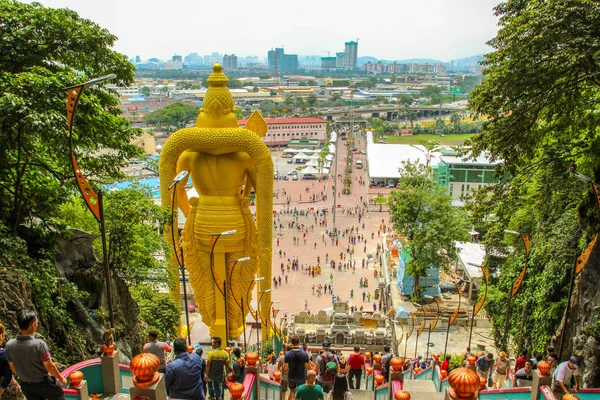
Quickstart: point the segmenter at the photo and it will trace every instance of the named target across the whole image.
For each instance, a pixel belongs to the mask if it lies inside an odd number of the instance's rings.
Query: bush
[[[152,329],[158,330],[161,337],[165,337],[169,335],[176,338],[177,332],[176,328],[180,326],[181,322],[181,313],[178,304],[172,300],[167,294],[157,293],[150,286],[139,285],[130,290],[133,298],[137,303],[140,309],[139,318],[147,324],[145,334]]]

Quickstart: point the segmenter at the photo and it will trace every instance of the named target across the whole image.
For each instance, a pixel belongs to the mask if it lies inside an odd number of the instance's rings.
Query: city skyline
[[[118,37],[114,49],[130,57],[169,59],[175,54],[184,55],[195,52],[206,54],[216,52],[243,56],[255,55],[265,58],[268,51],[277,47],[284,47],[289,54],[328,56],[344,50],[344,42],[360,40],[358,56],[371,56],[381,59],[431,58],[447,61],[492,51],[485,43],[497,34],[497,19],[493,14],[493,8],[500,0],[434,0],[421,4],[405,3],[383,0],[371,7],[357,1],[344,2],[343,6],[335,2],[322,2],[308,0],[299,5],[275,3],[271,0],[256,0],[249,9],[248,3],[237,0],[230,1],[226,10],[214,3],[200,4],[191,0],[172,0],[167,8],[157,1],[130,0],[126,1],[106,0],[100,8],[94,0],[39,0],[44,6],[56,8],[70,8],[84,18],[92,20]],[[224,11],[228,12],[223,19],[217,17]]]

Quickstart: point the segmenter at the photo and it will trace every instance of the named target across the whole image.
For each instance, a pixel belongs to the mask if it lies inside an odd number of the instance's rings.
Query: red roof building
[[[290,141],[302,139],[317,140],[321,143],[326,142],[326,129],[327,121],[317,118],[266,118],[265,120],[269,128],[262,140],[270,147],[278,147],[287,146]],[[239,120],[240,127],[245,127],[247,120]]]

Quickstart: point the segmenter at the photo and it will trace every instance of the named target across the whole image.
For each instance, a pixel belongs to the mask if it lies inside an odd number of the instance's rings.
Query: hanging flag
[[[458,293],[458,297],[459,301],[456,309],[450,318],[449,323],[449,325],[452,325],[457,317],[459,312],[460,312],[461,301],[462,293],[461,286],[456,283],[455,283]]]
[[[425,327],[426,323],[427,315],[426,316],[427,310],[427,308],[423,306],[422,309],[422,310],[424,314],[424,318],[421,326],[417,332],[416,334],[418,338],[423,331]]]
[[[527,268],[527,263],[525,263],[522,270],[512,286],[511,295],[511,297],[514,297],[520,288],[525,276]]]
[[[400,325],[400,326],[402,330],[402,334],[399,337],[399,339],[397,339],[397,345],[399,345],[401,343],[404,336],[404,325],[400,322],[397,323]]]
[[[577,259],[576,265],[575,268],[575,274],[579,274],[583,269],[587,263],[590,255],[597,242],[598,238],[598,233],[597,233],[586,249]],[[596,188],[596,193],[598,193],[597,185],[594,184],[595,190]]]
[[[530,246],[530,238],[528,235],[522,234],[521,233],[521,237],[525,247],[527,257],[529,256]]]
[[[489,272],[488,268],[482,266],[480,267],[483,273],[485,285],[485,290],[483,295],[479,300],[476,305],[473,312],[473,318],[475,317],[483,306],[484,303],[486,299],[487,293],[487,289],[489,277]]]
[[[593,183],[593,186],[597,200],[599,208],[600,206],[600,185]]]
[[[430,334],[435,328],[438,322],[440,313],[440,301],[437,297],[433,299],[436,302],[437,308],[436,316],[434,321],[430,324],[429,329]]]

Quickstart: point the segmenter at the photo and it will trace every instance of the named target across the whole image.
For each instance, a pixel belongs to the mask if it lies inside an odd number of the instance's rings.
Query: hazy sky
[[[445,61],[491,51],[484,43],[494,37],[497,31],[497,18],[493,16],[493,7],[501,0],[299,0],[256,0],[252,1],[234,0],[172,0],[166,1],[146,0],[37,0],[47,7],[73,9],[83,17],[94,21],[118,37],[115,49],[131,57],[139,54],[144,59],[152,57],[166,59],[175,54],[186,55],[192,52],[207,54],[217,51],[222,54],[255,55],[265,57],[269,48],[284,46],[286,53],[326,56],[329,50],[331,55],[344,50],[344,42],[359,39],[358,56],[373,56],[380,59],[435,58]]]

